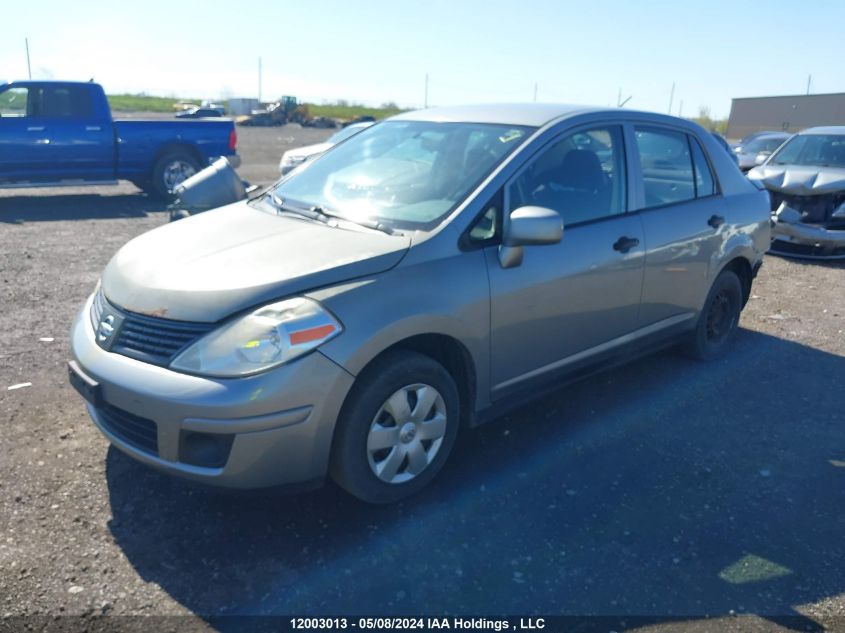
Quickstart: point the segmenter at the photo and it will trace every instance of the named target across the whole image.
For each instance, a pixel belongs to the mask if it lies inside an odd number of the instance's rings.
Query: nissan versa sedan
[[[137,460],[174,475],[229,488],[314,485],[329,476],[351,494],[374,504],[401,500],[431,482],[451,453],[457,434],[546,389],[637,353],[680,341],[695,358],[711,360],[727,353],[770,238],[769,196],[746,179],[710,134],[694,123],[667,116],[621,110],[534,104],[441,108],[403,114],[370,127],[333,148],[259,197],[163,226],[132,240],[115,254],[73,324],[70,381],[84,397],[92,420],[114,445]]]

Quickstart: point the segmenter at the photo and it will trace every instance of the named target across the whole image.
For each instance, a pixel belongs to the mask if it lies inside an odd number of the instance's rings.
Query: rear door
[[[716,262],[728,230],[725,217],[726,206],[705,153],[696,137],[683,130],[665,126],[635,125],[633,129],[636,171],[641,198],[639,205],[647,246],[640,321],[641,327],[662,323],[668,326],[680,323],[693,316],[700,308],[709,289],[710,267]]]
[[[564,236],[558,245],[526,247],[522,263],[514,268],[501,268],[495,248],[486,248],[491,291],[491,339],[493,399],[501,397],[530,379],[551,376],[609,346],[636,328],[643,273],[644,236],[639,215],[627,213],[628,204],[626,164],[622,125],[602,123],[562,135],[539,151],[505,188],[504,205],[507,214],[522,206],[533,205],[555,209],[563,216]]]

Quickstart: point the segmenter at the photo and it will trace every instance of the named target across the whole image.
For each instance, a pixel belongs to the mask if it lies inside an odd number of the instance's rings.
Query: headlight
[[[172,369],[193,374],[221,377],[236,377],[258,373],[292,360],[314,349],[342,332],[343,326],[317,302],[306,298],[294,298],[265,306],[230,322],[204,336],[176,357],[170,365]]]

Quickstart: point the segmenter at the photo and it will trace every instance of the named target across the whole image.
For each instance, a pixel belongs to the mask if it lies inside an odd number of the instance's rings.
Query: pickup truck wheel
[[[694,359],[708,361],[720,358],[729,350],[738,327],[743,298],[740,280],[734,272],[726,270],[717,277],[709,293],[694,330],[687,341],[686,352]]]
[[[362,373],[342,411],[334,436],[330,469],[332,477],[342,488],[365,502],[379,504],[395,502],[416,493],[432,480],[445,463],[455,442],[459,424],[459,396],[455,382],[444,367],[429,357],[415,352],[397,351],[386,355]]]
[[[161,196],[167,199],[172,198],[174,189],[182,182],[199,171],[200,167],[195,158],[188,153],[179,151],[166,154],[157,161],[152,171],[152,184],[156,192]]]

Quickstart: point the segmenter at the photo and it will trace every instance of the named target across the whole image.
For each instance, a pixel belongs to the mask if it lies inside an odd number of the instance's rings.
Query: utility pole
[[[30,60],[30,55],[28,43],[28,38],[25,38],[25,43],[27,63],[28,73],[28,77],[31,81],[32,78]]]
[[[428,96],[429,76],[427,72],[425,75],[425,80],[424,101],[424,108],[428,108]]]
[[[671,112],[673,103],[675,88],[675,82],[673,81],[671,89],[670,96],[668,112],[671,116]]]
[[[806,95],[808,95],[809,97],[810,91],[812,75],[810,73],[808,76],[807,84]]]
[[[262,98],[262,59],[260,56],[258,59],[258,100],[260,105]]]
[[[535,82],[534,87],[534,95],[533,100],[536,104],[537,101],[538,89],[538,84],[539,83]]]

